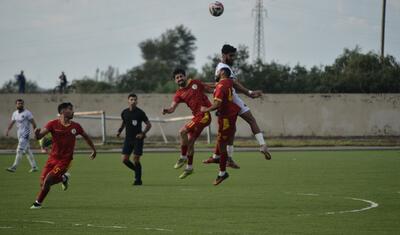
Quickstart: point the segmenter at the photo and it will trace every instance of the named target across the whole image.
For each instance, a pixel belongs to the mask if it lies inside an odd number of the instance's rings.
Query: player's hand
[[[171,113],[170,112],[170,110],[166,108],[165,107],[162,111],[162,113],[163,115]]]
[[[144,133],[140,133],[136,135],[136,138],[139,139],[144,139],[146,137]]]
[[[36,139],[40,139],[38,137],[40,133],[41,129],[40,128],[36,128],[35,127],[34,132]]]
[[[92,151],[91,155],[88,157],[92,160],[96,157],[97,153],[96,151]]]
[[[9,131],[8,130],[5,132],[5,136],[8,136],[9,135]]]
[[[120,138],[120,136],[121,132],[117,132],[116,136],[119,138]]]
[[[250,95],[251,98],[258,98],[262,96],[263,94],[261,90],[255,90],[257,91],[253,91]]]
[[[204,106],[201,106],[200,109],[200,111],[204,113],[207,112],[208,108]]]

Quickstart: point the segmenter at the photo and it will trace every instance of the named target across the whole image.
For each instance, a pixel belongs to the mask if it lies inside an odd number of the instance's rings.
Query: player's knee
[[[181,128],[179,131],[180,135],[187,135],[188,132],[186,128]]]
[[[124,163],[124,164],[128,162],[129,161],[129,157],[127,156],[122,156],[122,163]]]

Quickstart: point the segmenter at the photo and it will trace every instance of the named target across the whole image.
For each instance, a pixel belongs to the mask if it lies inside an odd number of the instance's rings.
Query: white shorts
[[[18,150],[27,151],[30,147],[29,139],[21,138],[19,138],[18,146],[17,147],[17,152]]]
[[[239,115],[240,115],[246,112],[250,111],[250,109],[238,95],[234,90],[233,92],[233,102],[239,106],[241,110],[239,111]]]

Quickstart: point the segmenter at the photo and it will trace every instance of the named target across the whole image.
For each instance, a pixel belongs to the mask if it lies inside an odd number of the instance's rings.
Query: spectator
[[[19,87],[19,91],[17,92],[21,93],[25,93],[25,89],[26,79],[24,75],[24,71],[20,71],[22,72],[18,75],[17,76],[17,82]]]
[[[66,93],[67,82],[67,78],[64,72],[63,71],[59,77],[60,83],[60,93]]]

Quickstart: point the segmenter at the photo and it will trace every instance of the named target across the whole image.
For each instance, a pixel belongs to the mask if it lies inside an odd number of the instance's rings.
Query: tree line
[[[275,62],[265,63],[261,61],[250,62],[248,46],[239,44],[236,61],[234,67],[241,82],[250,89],[260,89],[266,93],[400,93],[400,65],[396,58],[390,55],[381,58],[377,53],[371,52],[363,53],[358,45],[353,49],[344,49],[331,65],[324,65],[314,66],[309,69],[299,64],[293,67]],[[86,76],[82,78],[73,80],[70,86],[75,93],[108,93],[112,92],[119,93],[135,92],[152,93],[171,93],[177,89],[171,75],[176,66],[187,70],[190,77],[194,77],[207,81],[213,81],[215,67],[221,58],[219,53],[209,56],[207,63],[198,72],[193,66],[195,60],[196,38],[189,29],[181,24],[172,29],[167,30],[157,38],[144,40],[139,45],[144,62],[130,69],[125,73],[120,74],[117,68],[110,66],[104,71],[97,70],[94,76]],[[16,92],[18,88],[16,81],[10,80],[3,84],[0,93]],[[27,80],[27,92],[37,92],[42,90],[35,82]]]

